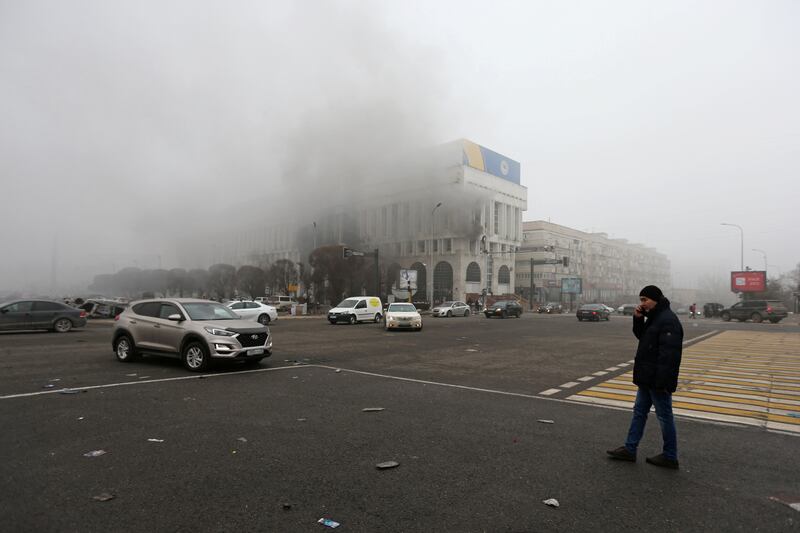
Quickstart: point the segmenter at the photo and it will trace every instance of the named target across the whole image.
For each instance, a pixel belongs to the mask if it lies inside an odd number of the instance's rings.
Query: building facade
[[[649,284],[659,285],[668,297],[671,290],[670,262],[667,257],[654,249],[622,239],[610,239],[606,233],[588,233],[545,221],[523,222],[523,241],[516,255],[515,270],[517,293],[536,302],[558,302],[576,304],[594,302],[617,306],[626,303],[637,303],[640,289]],[[576,285],[562,280],[580,278],[581,292],[572,296],[567,289],[562,291],[562,286]]]
[[[401,271],[415,271],[416,281],[411,288],[413,301],[428,302],[432,288],[434,302],[454,299],[467,301],[485,294],[514,294],[514,252],[522,243],[522,214],[527,208],[527,189],[520,185],[520,164],[514,160],[467,140],[459,140],[432,149],[415,164],[397,169],[360,185],[348,195],[353,199],[310,213],[299,213],[288,220],[274,220],[237,232],[236,238],[219,248],[213,262],[225,261],[238,265],[246,264],[267,265],[280,258],[305,263],[313,250],[321,246],[338,245],[369,253],[377,248],[383,266],[382,297],[408,298],[408,283],[400,280]],[[363,293],[373,293],[375,288],[364,286]]]

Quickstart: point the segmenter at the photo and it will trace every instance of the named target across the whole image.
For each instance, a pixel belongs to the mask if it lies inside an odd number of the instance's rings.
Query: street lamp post
[[[740,270],[742,271],[744,270],[743,257],[743,228],[739,225],[731,223],[721,223],[720,225],[731,226],[738,228],[740,232]]]
[[[758,249],[752,249],[752,251],[758,252],[762,254],[763,255],[764,263],[764,269],[766,273],[768,265],[767,259],[767,255],[765,251]]]
[[[429,271],[430,275],[428,291],[429,291],[429,304],[431,309],[433,308],[434,288],[434,262],[433,247],[435,232],[434,233],[435,224],[435,212],[442,204],[442,202],[438,202],[432,210],[431,213],[431,229],[430,252],[430,266]]]

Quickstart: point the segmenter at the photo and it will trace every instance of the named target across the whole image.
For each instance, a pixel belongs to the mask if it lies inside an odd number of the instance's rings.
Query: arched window
[[[510,269],[504,265],[500,267],[498,274],[498,283],[503,284],[510,284]]]
[[[481,282],[481,270],[479,265],[475,262],[471,262],[468,266],[466,272],[466,282]]]

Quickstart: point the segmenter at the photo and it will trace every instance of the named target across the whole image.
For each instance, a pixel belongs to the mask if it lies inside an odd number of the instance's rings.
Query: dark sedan
[[[63,333],[70,331],[73,327],[81,327],[86,325],[86,312],[56,301],[35,299],[37,300],[19,300],[11,301],[0,304],[0,331],[45,329]]]
[[[610,320],[610,311],[605,305],[599,304],[585,304],[579,308],[576,314],[579,321],[588,320],[593,321]]]
[[[496,302],[484,310],[484,313],[487,318],[495,317],[506,318],[510,316],[520,317],[522,313],[522,308],[516,301],[510,300],[505,300]]]

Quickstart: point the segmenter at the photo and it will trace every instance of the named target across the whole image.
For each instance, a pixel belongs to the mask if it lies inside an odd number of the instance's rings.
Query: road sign
[[[355,250],[345,247],[343,247],[343,258],[347,258],[353,256],[365,256],[364,252]]]

